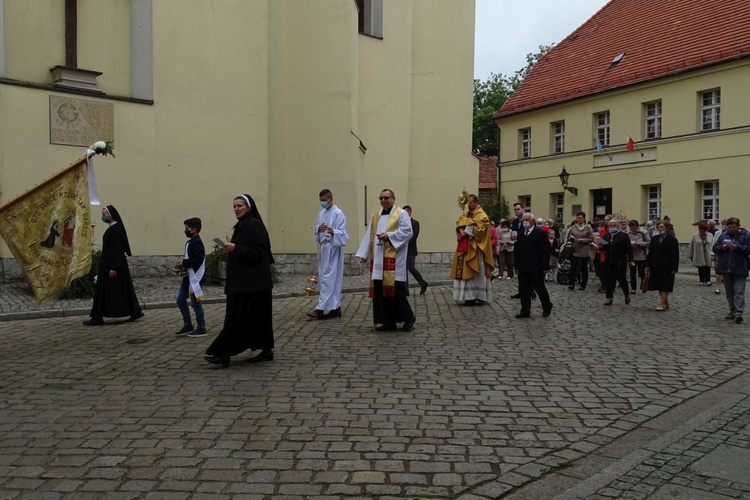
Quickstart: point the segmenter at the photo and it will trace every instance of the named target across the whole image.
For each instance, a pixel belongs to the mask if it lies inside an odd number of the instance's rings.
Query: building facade
[[[96,158],[96,175],[102,203],[116,205],[128,226],[133,253],[142,256],[175,255],[183,251],[182,220],[192,216],[202,217],[204,239],[230,234],[233,224],[232,197],[243,192],[254,196],[270,232],[274,252],[282,254],[315,254],[312,229],[318,208],[318,191],[329,187],[347,216],[352,237],[347,253],[354,253],[369,216],[378,206],[377,196],[382,187],[394,189],[399,204],[411,204],[423,225],[419,248],[427,252],[449,251],[456,214],[453,201],[464,186],[477,186],[478,161],[471,154],[474,0],[452,2],[368,0],[323,0],[309,3],[292,0],[26,0],[0,0],[0,205],[46,179],[83,154],[87,146],[97,140],[114,140],[116,158]],[[94,242],[99,243],[103,229],[99,223],[94,231]],[[0,258],[10,258],[6,245],[0,246]]]
[[[693,223],[707,219],[719,220],[731,216],[750,217],[746,201],[750,178],[743,173],[750,158],[750,100],[746,96],[750,78],[750,32],[745,28],[750,20],[750,4],[732,0],[720,0],[710,9],[700,9],[701,1],[667,0],[658,3],[645,0],[613,0],[543,57],[495,117],[500,133],[501,192],[511,201],[520,200],[537,215],[570,222],[581,209],[591,219],[613,213],[642,221],[670,216],[680,240],[685,241],[694,233]],[[569,174],[567,190],[562,185],[560,175],[563,169]]]

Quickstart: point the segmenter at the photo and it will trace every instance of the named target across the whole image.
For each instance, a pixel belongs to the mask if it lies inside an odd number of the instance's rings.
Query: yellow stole
[[[395,296],[396,249],[388,242],[384,242],[382,297],[391,297]],[[370,272],[372,277],[374,262],[373,244],[376,238],[376,233],[379,220],[382,209],[373,214],[370,227]],[[401,207],[394,206],[389,215],[386,226],[386,232],[392,232],[398,229]],[[369,296],[371,299],[374,295],[374,284],[371,278],[369,288]]]

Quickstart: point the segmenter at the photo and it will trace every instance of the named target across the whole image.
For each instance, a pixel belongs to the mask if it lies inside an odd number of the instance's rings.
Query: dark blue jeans
[[[187,301],[189,294],[189,282],[187,278],[184,278],[176,298],[177,304],[183,317],[184,325],[188,326],[192,325],[190,313],[187,303]],[[196,300],[195,295],[190,296],[191,301],[191,305],[195,313],[197,325],[198,328],[205,328],[205,316],[202,304]]]

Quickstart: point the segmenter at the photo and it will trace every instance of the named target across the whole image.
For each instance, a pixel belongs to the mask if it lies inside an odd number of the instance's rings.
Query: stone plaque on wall
[[[114,140],[114,108],[113,104],[67,97],[51,96],[49,101],[50,123],[50,143],[55,144],[79,146],[87,147],[99,140],[108,141]]]

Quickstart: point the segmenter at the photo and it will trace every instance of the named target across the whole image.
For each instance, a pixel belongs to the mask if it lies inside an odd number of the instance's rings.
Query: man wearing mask
[[[523,231],[522,218],[525,213],[525,208],[523,204],[519,202],[513,204],[513,208],[516,218],[512,221],[510,226],[512,232],[516,232],[516,234],[520,234]],[[510,297],[516,299],[521,299],[521,285],[519,281],[518,286],[518,292]],[[532,288],[532,299],[537,297]]]
[[[340,301],[343,282],[344,262],[344,247],[349,239],[346,218],[342,210],[334,204],[332,192],[328,189],[323,189],[319,194],[319,198],[322,209],[318,214],[314,231],[315,240],[319,247],[318,258],[318,281],[320,290],[318,303],[314,311],[306,314],[316,320],[341,317]]]
[[[515,318],[530,318],[531,294],[533,289],[538,294],[543,308],[543,317],[550,316],[553,306],[544,283],[544,274],[549,268],[551,248],[547,234],[535,225],[534,215],[526,212],[522,217],[522,226],[516,245],[516,262],[521,298],[521,311]]]
[[[743,317],[745,302],[744,296],[746,280],[748,273],[748,256],[750,252],[750,233],[745,229],[740,227],[740,220],[735,217],[731,217],[726,220],[727,230],[718,237],[713,247],[713,251],[718,258],[716,273],[723,275],[723,282],[729,307],[729,314],[725,317],[738,323],[743,323]]]

